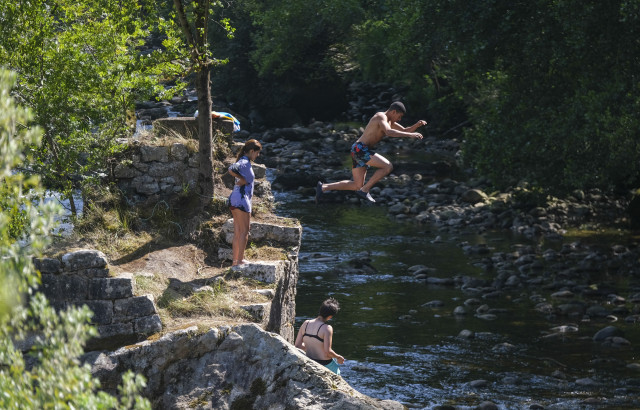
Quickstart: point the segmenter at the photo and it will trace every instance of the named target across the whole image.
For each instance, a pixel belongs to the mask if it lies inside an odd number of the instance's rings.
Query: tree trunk
[[[77,211],[75,203],[73,196],[73,191],[72,191],[67,195],[67,199],[69,200],[70,207],[70,211],[75,218],[77,215]]]
[[[199,113],[198,120],[199,154],[199,173],[198,180],[199,192],[201,196],[201,203],[203,206],[210,203],[213,197],[214,191],[214,186],[212,142],[211,94],[209,84],[210,76],[209,67],[202,65],[197,73],[196,87],[198,98],[198,109]]]

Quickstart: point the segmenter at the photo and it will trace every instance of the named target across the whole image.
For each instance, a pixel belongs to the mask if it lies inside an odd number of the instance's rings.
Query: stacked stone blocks
[[[109,348],[139,341],[162,329],[161,321],[157,313],[152,295],[134,296],[132,279],[125,277],[110,277],[106,256],[100,251],[83,249],[68,253],[59,258],[45,258],[35,260],[35,265],[41,273],[42,281],[41,290],[49,300],[52,306],[59,310],[72,306],[87,305],[93,313],[92,323],[96,325],[99,335],[88,343],[88,348]]]
[[[197,181],[199,164],[197,152],[190,152],[187,146],[179,141],[166,146],[140,145],[141,146],[132,145],[131,153],[126,157],[130,158],[122,161],[114,168],[114,176],[119,187],[130,197],[142,201],[151,196],[158,195],[170,196],[187,189],[193,188]]]

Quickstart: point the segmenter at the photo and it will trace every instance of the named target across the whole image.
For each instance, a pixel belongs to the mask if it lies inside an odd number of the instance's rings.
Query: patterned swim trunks
[[[368,167],[367,163],[375,153],[369,150],[368,146],[361,142],[357,142],[352,145],[351,150],[351,154],[352,158],[353,168],[365,167],[366,166]]]

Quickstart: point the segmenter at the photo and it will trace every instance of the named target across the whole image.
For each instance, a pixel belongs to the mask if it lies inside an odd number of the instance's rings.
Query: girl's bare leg
[[[232,243],[232,260],[233,258],[232,266],[233,266],[248,262],[244,258],[244,253],[247,244],[250,225],[250,213],[245,212],[235,208],[232,212],[234,223],[234,235]]]

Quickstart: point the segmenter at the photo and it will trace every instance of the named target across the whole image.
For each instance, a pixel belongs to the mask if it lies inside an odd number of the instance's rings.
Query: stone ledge
[[[240,307],[248,312],[257,321],[261,323],[265,322],[269,318],[269,314],[271,305],[271,301],[266,303],[246,305],[241,305]]]
[[[284,276],[287,263],[287,261],[260,261],[231,267],[232,271],[240,273],[242,276],[250,278],[266,283],[276,283]]]
[[[271,223],[256,222],[252,221],[250,225],[249,240],[256,242],[274,242],[282,246],[288,246],[299,247],[301,242],[302,228],[299,223],[295,226],[289,226]],[[233,238],[233,219],[229,219],[223,224],[222,231],[225,236],[225,240],[228,244],[232,244]]]

